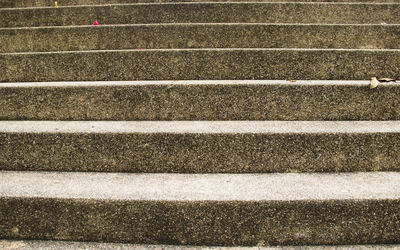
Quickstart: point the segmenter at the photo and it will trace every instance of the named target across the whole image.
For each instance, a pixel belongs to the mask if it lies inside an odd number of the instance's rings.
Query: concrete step
[[[256,3],[222,3],[155,3],[108,5],[78,6],[65,7],[19,8],[4,8],[0,10],[0,27],[47,26],[76,25],[89,25],[97,20],[100,24],[165,23],[279,23],[356,23],[379,24],[383,23],[396,24],[400,23],[400,3],[394,3],[317,3],[306,3],[302,2],[280,3],[275,2],[265,3],[260,2]]]
[[[398,150],[400,146],[400,121],[366,121],[362,122],[340,121],[219,121],[136,121],[129,122],[103,121],[78,121],[74,122],[56,121],[0,121],[0,170],[85,171],[167,173],[243,173],[266,172],[339,172],[362,171],[399,171],[400,157]]]
[[[315,24],[311,25],[303,24],[151,24],[149,25],[115,25],[91,26],[64,26],[33,28],[0,28],[0,52],[23,52],[87,50],[140,49],[138,48],[155,49],[196,48],[338,48],[361,49],[400,49],[400,25],[333,25]]]
[[[123,82],[49,82],[27,83],[0,83],[0,120],[145,120],[356,120],[400,120],[400,83],[383,83],[375,89],[370,90],[370,81],[331,81],[241,80],[223,81],[145,81]]]
[[[397,78],[400,58],[400,50],[384,49],[366,49],[362,50],[352,49],[151,49],[139,50],[75,51],[65,52],[13,53],[0,53],[0,60],[4,64],[0,69],[0,82],[29,82],[52,81],[95,81],[170,80],[199,80],[272,79],[337,80],[354,80],[371,79],[371,77],[382,77]]]
[[[158,3],[181,2],[240,2],[237,0],[182,0],[176,1],[178,0],[62,0],[57,2],[59,6],[84,5],[94,5],[117,4],[144,3]],[[54,7],[54,2],[46,0],[47,1],[41,0],[2,0],[0,3],[0,8],[31,7]],[[300,2],[361,2],[360,0],[303,0]],[[398,3],[400,0],[363,0],[362,2],[381,3]],[[276,2],[276,0],[246,0],[246,2]],[[279,2],[296,2],[293,0],[279,0]]]
[[[233,175],[229,174],[203,175],[168,174],[124,174],[24,172],[4,172],[0,173],[0,239],[11,239],[71,240],[105,242],[118,242],[146,244],[197,245],[222,246],[314,245],[325,244],[400,244],[400,189],[396,188],[400,182],[400,172],[386,172],[337,174],[273,174]]]
[[[325,245],[315,246],[295,246],[263,247],[260,246],[256,247],[222,247],[200,246],[192,246],[160,245],[142,245],[134,244],[112,243],[79,242],[67,241],[55,241],[15,240],[0,240],[0,245],[1,249],[17,249],[34,250],[38,249],[43,250],[52,250],[56,249],[61,250],[83,250],[81,249],[90,250],[108,250],[112,249],[125,250],[180,250],[370,250],[395,250],[400,248],[400,245],[344,245],[329,246]]]

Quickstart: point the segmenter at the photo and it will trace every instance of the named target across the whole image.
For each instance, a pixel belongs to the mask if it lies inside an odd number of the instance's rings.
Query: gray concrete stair
[[[385,82],[370,90],[370,78],[398,78],[400,57],[400,1],[288,1],[252,0],[248,1],[150,0],[59,0],[57,9],[52,1],[34,0],[0,1],[0,249],[45,249],[177,249],[226,246],[244,247],[283,246],[271,249],[395,249],[400,245],[400,88],[397,82]],[[91,26],[97,20],[100,26]]]
[[[5,53],[0,54],[0,58],[4,66],[0,68],[0,82],[64,81],[99,81],[140,80],[217,80],[266,79],[279,80],[283,79],[326,80],[355,80],[370,79],[375,76],[382,77],[397,78],[400,58],[400,49],[366,49],[362,50],[352,49],[264,49],[220,49],[169,49],[82,51],[59,52]]]
[[[245,2],[227,3],[210,2],[204,3],[155,3],[83,6],[27,8],[6,8],[0,9],[0,27],[50,26],[77,25],[90,25],[96,20],[101,24],[131,24],[136,23],[140,24],[159,23],[300,23],[365,24],[398,24],[400,20],[400,3],[357,3],[352,4],[346,3],[320,3],[294,2],[280,3],[274,2],[266,3],[261,2],[249,3]]]
[[[0,84],[0,120],[98,120],[206,120],[332,120],[400,120],[400,85],[396,83],[383,83],[375,89],[370,90],[370,81],[317,81],[259,80],[181,81],[175,81],[81,82],[48,82],[4,83]]]
[[[42,27],[12,28],[0,28],[0,52],[34,52],[82,50],[148,49],[204,48],[337,48],[360,49],[399,49],[400,31],[400,25],[375,24],[361,25],[293,24],[267,24],[263,23],[255,24],[244,23],[228,24],[177,24],[113,25],[87,26],[64,26]]]
[[[121,242],[147,244],[219,245],[231,246],[329,244],[398,244],[400,237],[400,189],[393,189],[400,181],[400,172],[388,172],[336,174],[281,174],[225,175],[141,174],[17,172],[0,172],[0,193],[1,214],[0,233],[3,237],[19,239],[32,238],[46,240],[72,240],[105,242]]]
[[[340,121],[218,121],[141,121],[110,121],[106,122],[82,121],[71,122],[59,121],[0,121],[0,136],[2,140],[0,147],[0,170],[56,171],[90,171],[150,173],[260,173],[283,172],[340,172],[363,171],[398,171],[400,164],[400,121],[366,121],[362,122]]]

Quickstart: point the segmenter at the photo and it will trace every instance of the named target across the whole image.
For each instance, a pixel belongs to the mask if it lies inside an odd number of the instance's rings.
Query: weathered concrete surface
[[[110,5],[59,7],[27,8],[12,8],[0,10],[0,27],[48,26],[77,25],[90,25],[96,20],[101,24],[161,23],[289,23],[353,23],[398,24],[400,20],[400,4],[396,3],[375,4],[371,3],[355,4],[321,3],[295,3],[290,3],[162,3]]]
[[[147,175],[75,173],[44,173],[2,172],[0,210],[0,237],[4,239],[17,239],[70,240],[106,242],[122,242],[144,244],[219,245],[232,246],[334,244],[398,244],[400,237],[400,189],[394,187],[400,182],[400,173],[394,173],[312,174],[239,175]]]
[[[98,249],[103,250],[107,249],[124,250],[148,250],[146,249],[155,250],[232,250],[236,250],[240,249],[247,250],[317,250],[363,250],[367,249],[380,250],[394,250],[400,248],[400,245],[361,245],[343,246],[339,245],[333,246],[301,246],[293,247],[289,246],[281,247],[260,247],[262,246],[255,247],[218,247],[196,246],[189,246],[157,245],[140,245],[134,244],[112,243],[77,242],[67,241],[36,241],[28,240],[24,241],[8,240],[0,240],[0,245],[1,249],[9,250],[10,249],[19,249],[32,250],[30,249],[52,250],[56,249],[61,250],[79,250],[83,249],[90,250],[96,250]]]
[[[127,82],[72,82],[6,83],[0,84],[0,120],[165,120],[400,120],[400,83],[383,83],[373,90],[369,89],[370,81],[286,81],[254,80],[236,81],[149,81]]]
[[[176,0],[63,0],[59,2],[59,6],[82,5],[92,5],[107,4],[140,3],[161,3],[176,2]],[[54,6],[54,3],[50,1],[38,0],[0,0],[0,8],[26,7],[35,7]],[[302,0],[302,2],[360,2],[360,0]],[[363,0],[363,2],[389,3],[398,3],[400,0]],[[239,0],[207,0],[207,2],[236,2]],[[276,2],[276,0],[246,0],[246,2]],[[179,2],[206,2],[203,0],[179,0]],[[293,0],[281,0],[278,2],[293,2]]]
[[[140,174],[118,173],[81,173],[0,171],[0,198],[38,198],[61,199],[88,199],[111,200],[162,201],[173,201],[177,202],[188,201],[259,201],[298,201],[351,200],[400,200],[400,188],[394,188],[400,181],[400,172],[341,173],[310,173],[260,174]]]
[[[313,25],[301,24],[150,24],[146,25],[123,25],[81,26],[29,28],[8,28],[0,29],[0,52],[28,52],[82,50],[133,49],[145,48],[150,49],[197,48],[338,48],[361,49],[396,49],[400,48],[398,41],[400,40],[400,25],[327,25],[317,24]]]
[[[269,172],[340,172],[363,171],[398,171],[400,164],[400,125],[398,121],[375,122],[294,122],[264,121],[252,122],[248,121],[202,122],[82,122],[13,122],[1,121],[0,126],[0,169],[5,170],[89,171],[152,173],[242,173]]]
[[[4,64],[0,69],[0,82],[53,81],[91,81],[124,80],[204,80],[265,79],[344,80],[365,80],[375,76],[397,78],[399,73],[400,50],[353,50],[331,49],[171,49],[163,50],[126,50],[104,51],[55,52],[27,53],[6,53],[0,54],[0,60]]]

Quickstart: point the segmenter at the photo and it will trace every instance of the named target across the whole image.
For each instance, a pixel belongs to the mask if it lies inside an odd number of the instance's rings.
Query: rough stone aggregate
[[[400,120],[400,83],[384,83],[374,90],[369,90],[369,81],[298,81],[294,82],[286,81],[141,81],[137,82],[75,82],[46,84],[40,83],[26,85],[26,83],[0,84],[0,120],[149,120]]]
[[[21,28],[10,28],[0,29],[0,52],[33,52],[60,51],[134,49],[163,49],[186,48],[338,48],[361,49],[399,49],[400,31],[400,25],[343,25],[303,24],[149,24],[144,25],[100,25],[95,27],[91,26],[76,26]]]
[[[85,6],[30,8],[16,8],[0,9],[0,27],[54,26],[73,25],[89,25],[97,20],[100,24],[165,23],[333,23],[343,24],[350,23],[358,24],[362,23],[379,24],[385,23],[390,24],[398,24],[400,20],[400,4],[394,3],[377,4],[373,3],[353,4],[323,3],[298,3],[294,2],[288,3],[219,3],[171,3],[108,5]]]
[[[4,63],[0,70],[0,82],[64,81],[159,80],[264,80],[290,79],[297,80],[367,80],[373,77],[381,77],[398,78],[399,74],[400,50],[368,50],[336,49],[173,49],[159,50],[119,50],[29,53],[0,53],[0,60]]]

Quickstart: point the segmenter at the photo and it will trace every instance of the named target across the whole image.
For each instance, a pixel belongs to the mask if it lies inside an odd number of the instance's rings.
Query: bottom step
[[[271,174],[150,174],[99,173],[25,172],[0,171],[0,239],[18,239],[59,240],[179,245],[232,246],[308,245],[400,244],[400,172],[345,173],[333,174],[307,174],[303,173]]]
[[[91,250],[104,250],[108,249],[117,250],[160,250],[230,250],[265,250],[331,250],[360,250],[364,249],[383,250],[393,250],[400,249],[400,245],[369,245],[347,246],[314,246],[292,247],[217,247],[195,246],[179,246],[157,245],[139,245],[131,244],[109,243],[78,242],[52,241],[0,241],[0,249],[6,250],[13,249],[21,249],[28,250],[32,249],[51,250],[57,249],[58,250],[76,250],[80,249]]]

